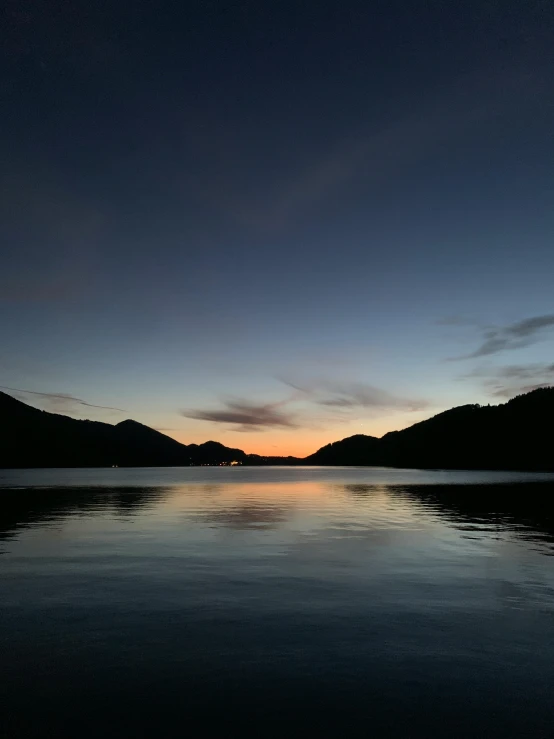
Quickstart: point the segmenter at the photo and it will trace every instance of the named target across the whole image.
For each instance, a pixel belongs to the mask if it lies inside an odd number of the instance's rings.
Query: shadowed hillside
[[[127,420],[115,425],[76,419],[35,409],[4,393],[0,393],[0,467],[74,467],[137,466],[187,466],[199,464],[217,464],[233,461],[245,462],[247,455],[240,450],[230,449],[216,442],[209,442],[199,445],[184,445],[161,433],[135,421]]]
[[[554,470],[553,426],[554,412],[554,388],[541,388],[497,406],[466,405],[451,409],[401,431],[388,433],[380,439],[371,436],[357,435],[326,445],[303,460],[292,457],[265,457],[226,447],[217,442],[185,445],[138,422],[127,420],[116,425],[75,419],[35,409],[0,392],[0,467],[166,466],[215,465],[237,462],[243,465],[298,464],[413,467],[428,468]]]
[[[305,459],[306,463],[329,465],[379,465],[420,468],[554,470],[554,388],[542,388],[517,397],[504,404],[496,406],[467,405],[451,409],[401,431],[391,432],[380,439],[369,436],[357,435],[326,446]]]
[[[379,438],[361,434],[358,434],[329,444],[321,448],[315,453],[307,458],[306,462],[310,464],[323,465],[333,465],[364,466],[368,464],[367,459],[372,458],[377,459],[379,455],[380,443]]]

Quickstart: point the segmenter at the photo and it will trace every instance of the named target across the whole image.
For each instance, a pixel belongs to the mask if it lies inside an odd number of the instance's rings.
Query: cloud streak
[[[75,405],[112,411],[125,412],[123,409],[107,406],[98,405],[90,403],[84,400],[68,394],[58,393],[47,393],[16,388],[5,386],[0,386],[0,389],[20,394],[25,396],[30,395],[39,397],[48,403],[58,408],[66,406],[66,412],[71,412],[71,406]]]
[[[239,431],[263,431],[267,429],[280,429],[317,428],[329,423],[333,424],[349,421],[358,416],[373,415],[396,410],[413,411],[420,410],[428,406],[427,401],[396,396],[382,389],[362,383],[334,381],[319,379],[301,383],[281,378],[277,378],[285,385],[295,391],[285,399],[277,402],[259,403],[252,403],[242,399],[224,400],[219,408],[181,410],[180,414],[187,418],[225,425]]]
[[[294,414],[282,409],[288,401],[283,401],[275,403],[257,404],[242,400],[230,400],[224,402],[223,407],[217,409],[183,410],[180,414],[187,418],[232,426],[241,431],[263,430],[269,428],[297,428],[298,424]]]
[[[539,388],[548,387],[554,384],[554,363],[541,363],[528,365],[511,365],[500,367],[485,367],[479,368],[466,375],[462,379],[482,378],[485,390],[492,396],[496,398],[511,398],[522,393],[526,393]]]
[[[358,409],[375,410],[387,410],[398,409],[412,411],[422,410],[429,405],[425,400],[408,398],[394,395],[385,390],[369,384],[362,383],[325,380],[317,379],[303,385],[289,380],[281,379],[285,384],[303,394],[314,403],[323,407],[350,410]]]
[[[470,359],[492,356],[501,352],[524,348],[541,340],[547,330],[554,328],[554,313],[540,316],[533,317],[502,327],[488,327],[483,330],[481,344],[476,350],[468,354],[452,358],[453,360]]]
[[[242,162],[235,163],[228,151],[241,148],[232,137],[224,148],[220,142],[229,136],[228,132],[217,130],[202,138],[191,131],[191,143],[197,151],[202,149],[212,160],[216,152],[219,169],[218,176],[194,178],[195,191],[241,225],[263,232],[270,232],[286,225],[296,216],[339,191],[358,176],[363,176],[370,186],[378,187],[420,156],[433,156],[438,142],[455,139],[473,127],[514,105],[514,101],[524,99],[529,87],[529,81],[518,66],[511,69],[490,67],[460,80],[445,93],[423,103],[415,114],[410,108],[380,123],[369,122],[367,128],[346,132],[303,169],[276,183],[265,193],[247,194],[235,186],[240,179],[236,170],[242,167]],[[210,173],[214,168],[205,167]]]

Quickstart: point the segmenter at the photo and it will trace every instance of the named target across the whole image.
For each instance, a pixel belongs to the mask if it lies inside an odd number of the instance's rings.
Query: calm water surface
[[[169,469],[0,471],[0,609],[2,733],[6,737],[175,736],[551,737],[554,720],[554,477],[548,475],[343,468],[178,468]]]

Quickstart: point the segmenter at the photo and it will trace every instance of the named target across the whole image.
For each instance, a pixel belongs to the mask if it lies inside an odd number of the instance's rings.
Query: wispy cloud
[[[470,359],[486,357],[503,352],[524,348],[541,340],[547,331],[554,328],[554,314],[548,314],[529,318],[501,327],[494,326],[481,329],[482,334],[480,345],[471,353],[452,358],[452,360]]]
[[[228,152],[242,148],[227,129],[215,130],[207,137],[190,132],[191,142],[197,152],[200,148],[211,161],[217,159],[215,166],[203,168],[211,175],[193,179],[195,191],[241,225],[261,231],[271,231],[285,225],[299,213],[339,191],[353,179],[362,175],[370,185],[378,186],[419,157],[434,155],[438,142],[455,139],[500,111],[514,106],[528,91],[529,81],[517,66],[509,70],[503,69],[485,69],[452,85],[435,99],[424,101],[414,114],[413,107],[379,124],[372,121],[356,131],[346,131],[303,168],[277,182],[268,184],[267,192],[243,193],[235,184],[240,181],[241,160],[237,163]],[[221,149],[224,139],[228,143]]]
[[[180,412],[184,417],[232,426],[241,431],[263,430],[269,428],[298,428],[298,423],[294,413],[283,408],[290,401],[284,401],[272,403],[256,404],[237,399],[225,401],[220,408],[212,409],[184,410]]]
[[[262,431],[269,428],[280,429],[315,429],[350,421],[361,416],[374,416],[399,410],[414,411],[424,409],[428,404],[423,400],[397,396],[385,390],[363,383],[337,381],[321,379],[312,379],[308,381],[296,381],[288,379],[276,378],[293,391],[283,400],[264,403],[253,403],[240,399],[223,400],[218,408],[198,409],[186,409],[179,412],[187,418],[231,426],[238,431]]]
[[[361,409],[379,411],[396,409],[400,410],[415,411],[425,409],[429,405],[425,400],[409,398],[395,395],[383,389],[365,383],[318,379],[314,379],[305,383],[300,383],[286,379],[281,379],[285,384],[304,394],[311,402],[323,407],[350,410]]]
[[[496,375],[503,378],[514,380],[526,381],[535,379],[542,376],[554,376],[554,363],[538,363],[529,365],[510,365],[497,368]]]
[[[467,126],[476,118],[482,117],[483,112],[469,111],[446,114],[441,110],[413,118],[402,119],[369,134],[350,134],[339,140],[317,160],[279,186],[274,187],[265,199],[249,197],[228,185],[224,176],[222,182],[214,181],[203,184],[196,182],[197,190],[240,225],[262,232],[270,232],[285,225],[300,212],[344,187],[351,180],[362,172],[376,185],[392,175],[406,162],[435,143],[439,136],[448,137]],[[486,114],[491,113],[488,105]]]
[[[465,375],[461,379],[472,379],[477,378],[481,379],[486,392],[496,398],[512,398],[519,394],[525,393],[543,387],[554,385],[554,363],[537,363],[526,365],[510,365],[498,367],[480,367]]]
[[[538,383],[526,385],[499,388],[491,394],[495,397],[509,399],[510,399],[518,395],[528,393],[538,389],[550,387],[554,386],[554,376],[550,382]]]
[[[0,389],[9,391],[11,393],[15,393],[26,402],[31,400],[27,396],[34,396],[52,409],[69,413],[75,413],[78,406],[121,412],[125,412],[123,409],[107,406],[98,405],[90,403],[84,400],[68,394],[58,393],[48,393],[4,386],[0,386]]]

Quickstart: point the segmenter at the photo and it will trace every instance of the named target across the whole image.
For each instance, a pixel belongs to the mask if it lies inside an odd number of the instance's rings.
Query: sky
[[[188,444],[214,439],[252,453],[306,455],[329,442],[360,432],[380,436],[459,404],[499,402],[554,380],[554,3],[543,0],[296,2],[118,2],[114,0],[22,3],[9,0],[2,23],[0,174],[0,389],[45,410],[114,423],[131,417]]]

